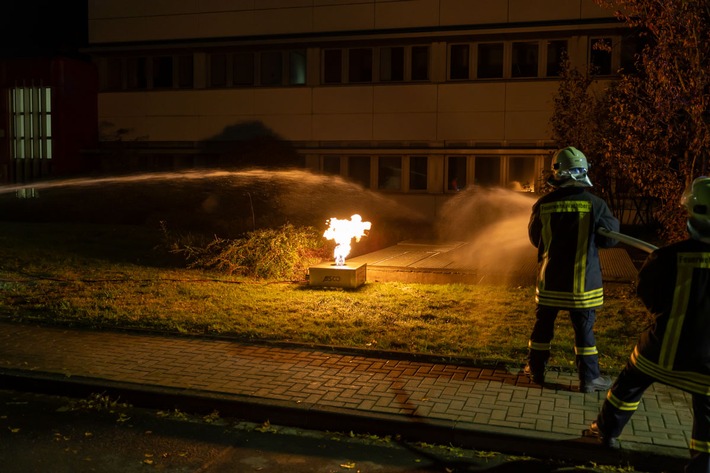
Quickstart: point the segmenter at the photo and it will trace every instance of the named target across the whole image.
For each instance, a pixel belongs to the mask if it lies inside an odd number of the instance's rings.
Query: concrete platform
[[[477,259],[471,257],[473,250],[468,242],[449,242],[439,243],[423,241],[408,240],[381,250],[347,259],[348,264],[367,263],[368,281],[389,281],[431,283],[462,283],[467,284],[490,283],[507,283],[517,285],[534,284],[537,270],[536,253],[533,248],[516,252],[513,256],[504,252],[493,260],[499,263],[486,263],[484,258]],[[631,283],[636,280],[637,270],[627,251],[623,248],[600,249],[600,259],[605,282]]]

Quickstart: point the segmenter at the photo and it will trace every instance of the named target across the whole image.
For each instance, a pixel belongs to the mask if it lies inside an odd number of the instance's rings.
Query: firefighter
[[[596,309],[603,304],[602,276],[597,247],[610,247],[616,244],[615,240],[596,234],[598,228],[603,227],[612,231],[619,231],[619,222],[612,214],[605,201],[586,190],[593,185],[588,176],[588,163],[585,155],[573,146],[557,150],[552,161],[552,173],[547,182],[556,189],[552,192],[543,196],[533,205],[528,231],[531,243],[538,249],[538,269],[536,293],[536,319],[528,345],[528,359],[524,371],[535,384],[543,385],[546,365],[549,359],[556,317],[561,310],[568,311],[575,334],[575,357],[581,392],[588,393],[608,390],[611,385],[611,378],[601,376],[598,361],[598,353],[593,330],[596,316]]]
[[[608,393],[597,418],[585,434],[598,437],[604,446],[619,448],[617,438],[637,408],[644,392],[652,383],[657,382],[672,386],[691,394],[694,418],[690,448],[692,457],[686,468],[686,472],[710,472],[710,342],[710,238],[710,177],[700,177],[695,180],[681,199],[688,212],[687,228],[690,238],[659,249],[650,254],[639,272],[637,293],[647,308],[654,316],[654,323],[642,333],[625,367]]]

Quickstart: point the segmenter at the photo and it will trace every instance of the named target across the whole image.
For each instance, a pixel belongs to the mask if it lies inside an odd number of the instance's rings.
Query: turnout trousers
[[[609,438],[617,438],[638,407],[644,392],[656,379],[642,372],[629,362],[616,380],[608,393],[598,417],[597,422],[602,436]],[[685,468],[686,473],[710,473],[710,397],[692,393],[693,419],[692,435],[690,447],[691,459]]]
[[[575,358],[578,375],[580,382],[589,382],[599,377],[600,373],[598,362],[598,354],[593,330],[596,316],[595,309],[564,309],[538,305],[536,311],[536,321],[534,325],[528,346],[528,364],[532,372],[542,374],[550,357],[551,342],[554,336],[554,324],[560,310],[568,310],[570,320],[573,326],[575,335]]]

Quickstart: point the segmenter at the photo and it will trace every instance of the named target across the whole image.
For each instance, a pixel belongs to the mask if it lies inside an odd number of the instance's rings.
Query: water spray
[[[646,252],[651,253],[659,248],[649,243],[624,234],[609,230],[602,227],[597,230],[597,234],[604,236],[608,238],[619,240],[619,241],[628,245]]]

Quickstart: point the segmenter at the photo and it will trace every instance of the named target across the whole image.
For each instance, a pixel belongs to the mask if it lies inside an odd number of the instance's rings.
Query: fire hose
[[[615,239],[621,242],[633,247],[644,251],[650,253],[651,253],[659,248],[649,243],[624,234],[609,230],[602,227],[597,230],[597,234],[613,239]]]

